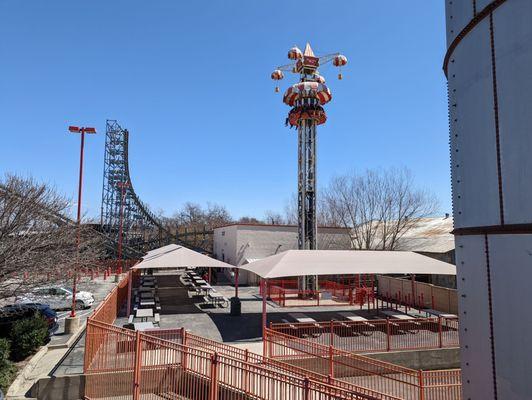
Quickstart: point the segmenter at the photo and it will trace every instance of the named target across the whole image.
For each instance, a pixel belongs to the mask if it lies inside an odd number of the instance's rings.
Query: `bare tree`
[[[396,249],[399,241],[408,231],[419,224],[422,218],[428,217],[436,212],[438,208],[438,203],[434,195],[426,191],[414,187],[412,174],[407,168],[397,169],[393,168],[386,170],[368,170],[362,174],[353,173],[333,178],[322,194],[322,208],[333,223],[349,229],[352,245],[355,249],[375,249],[392,250]]]
[[[235,222],[242,224],[262,224],[262,222],[256,218],[254,217],[246,216],[244,216],[240,218]]]
[[[291,197],[287,200],[284,210],[285,217],[284,218],[287,224],[293,225],[297,225],[298,223],[298,198],[297,193],[293,193]]]
[[[173,233],[179,232],[179,238],[189,245],[196,246],[208,250],[212,250],[212,236],[209,232],[214,228],[228,224],[233,222],[233,219],[225,206],[211,203],[208,203],[206,209],[197,203],[187,202],[180,211],[176,212],[172,218],[164,218],[165,225],[168,230]]]
[[[0,183],[0,299],[11,297],[20,290],[27,290],[50,280],[64,280],[67,276],[67,272],[78,268],[89,268],[97,266],[104,253],[103,243],[100,236],[88,226],[79,226],[66,216],[70,208],[70,202],[47,185],[38,183],[33,180],[7,175]]]
[[[331,210],[324,201],[322,195],[321,191],[318,191],[317,214],[317,221],[318,227],[340,227],[343,225],[338,222],[334,215],[331,214]],[[297,225],[298,223],[298,198],[295,192],[286,203],[284,210],[284,220],[286,224]]]
[[[281,225],[286,224],[286,220],[284,218],[280,213],[270,210],[269,210],[265,212],[265,215],[264,220],[266,224],[279,225]]]

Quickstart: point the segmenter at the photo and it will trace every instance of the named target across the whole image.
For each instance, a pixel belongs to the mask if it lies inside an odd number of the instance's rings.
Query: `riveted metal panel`
[[[482,21],[460,44],[455,51],[449,65],[448,81],[450,98],[449,108],[451,139],[450,143],[454,222],[456,228],[484,225],[494,225],[499,223],[499,206],[495,119],[493,109],[494,102],[493,98],[490,37],[488,21]]]
[[[462,379],[464,399],[485,400],[493,398],[491,344],[487,334],[489,327],[489,308],[487,283],[487,274],[484,236],[461,236],[456,238],[456,256],[459,261],[457,266],[458,276],[457,282],[459,293],[460,332],[461,356],[461,364],[464,378]]]
[[[495,235],[489,237],[490,260],[492,280],[492,292],[494,331],[495,352],[497,379],[498,398],[506,400],[530,399],[532,395],[532,313],[530,309],[530,282],[532,282],[532,235]]]
[[[505,223],[509,224],[532,223],[532,73],[531,69],[532,59],[532,0],[513,0],[498,8],[494,13],[494,37],[496,60],[497,90],[498,94],[501,153],[502,179],[504,202]]]
[[[447,42],[448,46],[460,32],[470,21],[473,17],[473,0],[445,0],[446,10]]]
[[[487,6],[493,2],[495,0],[476,0],[476,7],[477,13],[481,11]]]

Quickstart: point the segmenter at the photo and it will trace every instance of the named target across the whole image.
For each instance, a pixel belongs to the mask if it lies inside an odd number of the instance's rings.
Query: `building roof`
[[[219,226],[212,229],[215,230],[234,226],[251,227],[269,227],[290,228],[297,228],[297,225],[289,224],[272,224],[250,223],[231,223],[225,225]],[[322,226],[318,226],[318,229],[332,229],[344,231],[348,231],[348,228],[342,227]]]
[[[424,218],[418,224],[403,235],[398,242],[397,250],[404,250],[421,252],[442,253],[449,252],[455,248],[454,237],[451,233],[453,229],[453,217],[440,217],[438,218]]]
[[[291,276],[318,275],[374,274],[425,274],[456,275],[456,267],[451,264],[444,262],[409,251],[335,250],[289,250],[239,267],[242,269],[250,271],[264,278],[275,278]]]

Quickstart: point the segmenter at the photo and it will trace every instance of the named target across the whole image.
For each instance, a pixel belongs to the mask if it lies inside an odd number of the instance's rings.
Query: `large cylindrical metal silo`
[[[445,0],[448,48],[444,65],[448,84],[452,190],[459,294],[461,355],[464,399],[532,399],[532,120],[532,0]]]

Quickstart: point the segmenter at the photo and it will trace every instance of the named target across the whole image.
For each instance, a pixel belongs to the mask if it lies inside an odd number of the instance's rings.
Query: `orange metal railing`
[[[398,400],[398,398],[366,389],[347,383],[342,387],[327,381],[327,377],[317,375],[288,365],[281,369],[282,362],[275,362],[271,365],[262,357],[243,350],[243,354],[238,355],[239,350],[231,351],[230,346],[225,345],[217,346],[214,342],[197,337],[190,337],[191,342],[201,346],[196,347],[153,337],[148,333],[133,332],[91,320],[94,335],[106,336],[85,373],[86,377],[86,388],[85,397],[92,400],[105,398],[122,399],[139,399],[149,395],[157,395],[166,398],[207,399],[211,400],[224,399],[230,400],[235,399],[336,399],[369,400],[373,399]],[[224,352],[206,350],[205,346],[214,346],[220,349]],[[247,353],[248,360],[242,359],[242,355]],[[173,338],[178,338],[180,334],[176,332]],[[352,389],[360,389],[360,393]]]
[[[375,299],[375,292],[373,275],[364,278],[352,277],[347,277],[340,282],[329,280],[319,281],[319,290],[315,291],[306,290],[304,291],[298,289],[297,280],[293,279],[289,279],[267,280],[266,293],[269,299],[282,307],[287,307],[320,305],[320,299],[323,293],[329,293],[332,299],[339,305],[354,304],[363,305],[367,303],[374,305]],[[262,285],[259,292],[262,296]],[[330,302],[326,305],[335,305]]]
[[[222,399],[235,400],[284,398],[301,400],[312,399],[372,399],[397,400],[402,398],[418,400],[441,400],[460,399],[461,384],[459,371],[418,371],[375,360],[308,340],[271,329],[264,329],[265,356],[191,334],[183,329],[157,329],[144,332],[135,332],[111,325],[118,316],[127,296],[128,278],[125,277],[88,319],[85,351],[86,399],[138,399],[153,395],[165,398],[180,398],[213,400]],[[333,327],[332,339],[338,341],[338,334],[345,326]]]
[[[322,374],[329,375],[334,379],[341,379],[369,389],[406,399],[422,400],[461,399],[461,385],[460,370],[420,371],[399,366],[337,349],[331,345],[327,346],[304,339],[292,336],[266,328],[263,339],[266,343],[265,348],[267,357],[279,359],[296,366]]]
[[[185,331],[185,341],[188,346],[201,348],[247,362],[262,365],[267,365],[269,369],[274,369],[285,373],[294,374],[339,387],[346,389],[352,392],[359,393],[375,399],[396,399],[396,397],[377,392],[348,382],[332,378],[330,375],[324,375],[286,363],[276,359],[270,358],[242,349],[192,334]]]
[[[124,305],[127,300],[129,276],[127,273],[124,278],[119,282],[94,311],[89,318],[89,320],[94,320],[111,324],[115,321],[119,314],[120,310]]]
[[[84,370],[86,371],[93,361],[101,346],[105,346],[106,342],[113,343],[119,340],[109,336],[108,330],[101,328],[104,323],[104,327],[111,326],[116,334],[121,332],[127,334],[129,331],[114,327],[112,325],[119,315],[121,309],[127,301],[128,294],[129,274],[126,275],[111,291],[87,319],[84,360]],[[100,328],[98,332],[98,325]]]
[[[392,320],[388,319],[361,321],[337,321],[306,323],[271,323],[269,329],[282,333],[312,341],[327,346],[331,345],[341,350],[352,352],[388,351],[422,349],[429,349],[459,346],[459,324],[457,318],[420,318],[411,320]]]

